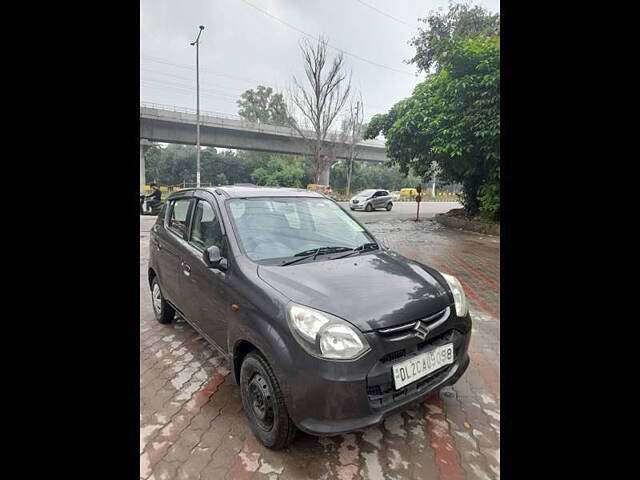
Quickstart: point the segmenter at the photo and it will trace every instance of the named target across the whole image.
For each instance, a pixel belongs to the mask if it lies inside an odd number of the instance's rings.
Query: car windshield
[[[356,196],[361,197],[368,197],[372,195],[377,191],[375,190],[366,190],[361,192]]]
[[[375,241],[365,230],[334,202],[328,199],[309,197],[259,197],[231,199],[226,202],[232,219],[237,236],[248,256],[255,261],[273,260],[274,263],[295,257],[300,254],[322,248],[319,253],[341,251],[332,247],[356,248]]]

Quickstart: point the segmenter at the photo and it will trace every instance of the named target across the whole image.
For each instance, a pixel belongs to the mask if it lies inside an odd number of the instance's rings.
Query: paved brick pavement
[[[238,388],[232,379],[226,360],[183,321],[179,320],[169,325],[160,325],[154,320],[147,280],[148,240],[154,217],[141,217],[140,248],[140,479],[338,479],[345,480],[368,479],[498,479],[500,475],[500,391],[499,376],[500,314],[499,239],[447,229],[430,221],[416,222],[391,218],[365,223],[379,239],[402,254],[457,276],[463,284],[471,303],[471,313],[474,324],[470,349],[471,366],[457,383],[425,401],[386,419],[382,425],[357,432],[329,438],[319,438],[299,433],[293,445],[284,451],[274,452],[260,446],[250,431],[243,412]]]

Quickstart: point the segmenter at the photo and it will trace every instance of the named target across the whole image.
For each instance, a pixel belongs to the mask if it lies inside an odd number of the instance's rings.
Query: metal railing
[[[197,115],[197,110],[195,109],[164,104],[148,102],[141,102],[140,105],[142,107],[162,110]],[[240,121],[248,121],[239,115],[212,111],[200,110],[200,114],[203,116],[210,116],[214,117]],[[247,122],[251,124],[256,122]]]

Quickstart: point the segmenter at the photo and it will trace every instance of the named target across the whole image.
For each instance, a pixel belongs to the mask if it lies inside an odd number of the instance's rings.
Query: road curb
[[[434,218],[436,222],[451,228],[454,228],[489,235],[500,236],[500,224],[489,223],[471,219],[447,216],[447,214],[436,214]]]

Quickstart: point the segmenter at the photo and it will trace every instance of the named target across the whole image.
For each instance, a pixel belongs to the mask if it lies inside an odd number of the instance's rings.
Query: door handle
[[[187,276],[190,276],[191,268],[188,264],[182,263],[183,270],[183,274]]]

